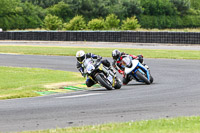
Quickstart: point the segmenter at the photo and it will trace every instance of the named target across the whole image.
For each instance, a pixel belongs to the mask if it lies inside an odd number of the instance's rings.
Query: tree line
[[[144,28],[157,28],[161,29],[166,28],[191,28],[200,27],[200,0],[0,0],[0,28],[3,28],[3,30],[20,29],[30,29],[43,28],[51,30],[108,30],[121,30],[132,30],[139,27]]]

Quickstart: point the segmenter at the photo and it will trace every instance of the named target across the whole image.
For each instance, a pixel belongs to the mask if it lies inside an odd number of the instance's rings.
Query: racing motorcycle
[[[95,62],[91,59],[86,59],[86,60],[83,65],[84,65],[85,71],[87,72],[85,72],[88,77],[96,83],[100,84],[101,86],[106,88],[108,90],[116,89],[120,89],[122,85],[122,83],[120,79],[109,69],[100,62],[102,61],[97,61]]]
[[[136,80],[138,82],[145,82],[143,83],[149,84],[153,83],[153,78],[150,73],[150,70],[148,69],[143,65],[138,61],[140,60],[132,60],[130,56],[126,56],[122,59],[122,63],[125,67],[125,71],[124,71],[126,76],[128,76],[130,80]]]

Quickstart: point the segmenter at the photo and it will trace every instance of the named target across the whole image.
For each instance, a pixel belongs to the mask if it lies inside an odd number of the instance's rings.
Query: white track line
[[[77,95],[69,96],[59,97],[55,97],[58,98],[72,98],[81,97],[90,96],[104,94],[102,93],[93,93],[89,94],[85,94]]]

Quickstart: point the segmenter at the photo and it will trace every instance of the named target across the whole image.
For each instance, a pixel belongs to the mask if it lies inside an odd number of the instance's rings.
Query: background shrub
[[[56,16],[51,16],[53,15],[49,14],[45,17],[43,24],[43,27],[48,30],[58,30],[62,29],[62,23],[61,19]]]
[[[120,18],[119,20],[118,18],[115,14],[111,14],[107,16],[105,22],[105,29],[108,30],[115,29],[119,29]]]
[[[122,30],[134,30],[141,27],[140,26],[138,23],[138,21],[134,15],[133,17],[129,18],[128,17],[125,21],[124,19],[123,22],[121,23],[123,23],[121,27]]]
[[[82,30],[86,29],[86,24],[84,19],[83,16],[76,16],[72,19],[71,19],[69,23],[65,23],[64,26],[64,30]]]
[[[98,19],[92,19],[92,20],[88,22],[88,29],[95,30],[103,30],[104,28],[104,19],[100,18]]]
[[[157,28],[161,29],[168,28],[186,28],[184,27],[193,28],[200,27],[200,16],[193,15],[177,16],[152,16],[142,15],[140,18],[140,23],[143,28]]]
[[[200,27],[200,16],[194,15],[185,15],[187,16],[183,16],[182,19],[183,22],[182,23],[181,28],[186,27],[191,28],[195,28]]]

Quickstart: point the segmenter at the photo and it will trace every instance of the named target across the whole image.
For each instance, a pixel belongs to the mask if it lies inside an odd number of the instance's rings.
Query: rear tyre
[[[146,84],[150,84],[150,82],[145,75],[144,75],[139,71],[137,71],[136,74],[139,79],[143,80]]]
[[[104,87],[108,90],[112,90],[112,86],[107,79],[104,78],[103,75],[99,74],[96,75],[96,80]]]

